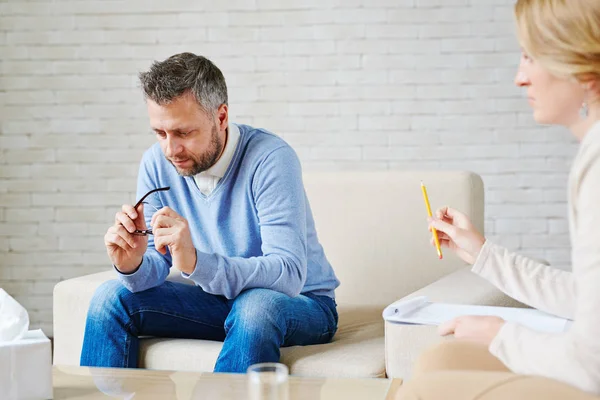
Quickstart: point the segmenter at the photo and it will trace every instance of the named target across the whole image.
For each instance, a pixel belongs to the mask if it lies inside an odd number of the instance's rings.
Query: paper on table
[[[472,315],[497,316],[507,321],[514,322],[537,331],[551,333],[558,333],[566,331],[571,324],[570,320],[558,317],[533,309],[459,304],[437,303],[428,302],[426,295],[390,304],[383,312],[384,319],[388,321],[402,323],[430,325],[438,325],[459,316]]]

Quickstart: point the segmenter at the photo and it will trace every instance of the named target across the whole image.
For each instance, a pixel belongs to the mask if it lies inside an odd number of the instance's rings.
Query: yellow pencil
[[[431,208],[428,197],[427,192],[425,185],[421,181],[421,187],[427,211],[429,217],[432,217],[432,213]],[[442,254],[439,240],[436,228],[432,228],[432,232],[436,248],[439,258],[439,260],[443,258]]]

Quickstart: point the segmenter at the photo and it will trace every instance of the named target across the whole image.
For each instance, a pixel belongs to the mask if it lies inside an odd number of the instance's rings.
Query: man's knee
[[[235,300],[231,311],[226,322],[226,330],[231,329],[234,325],[242,327],[247,333],[261,331],[270,327],[279,328],[285,323],[284,313],[285,305],[285,301],[290,299],[287,295],[268,289],[257,288],[245,291],[238,296]]]
[[[123,300],[132,293],[126,288],[125,288],[121,282],[117,280],[110,280],[101,284],[96,290],[91,300],[88,312],[88,318],[100,319],[108,317],[115,308],[119,307],[123,304]]]

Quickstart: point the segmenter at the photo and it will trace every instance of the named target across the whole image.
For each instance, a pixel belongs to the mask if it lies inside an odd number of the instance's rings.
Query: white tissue
[[[24,307],[1,288],[0,289],[0,342],[6,342],[20,339],[28,332],[29,324],[29,319],[28,314]]]

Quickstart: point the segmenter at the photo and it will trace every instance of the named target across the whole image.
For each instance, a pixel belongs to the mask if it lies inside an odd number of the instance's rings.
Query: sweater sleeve
[[[600,305],[600,248],[597,235],[600,219],[600,151],[593,154],[588,153],[578,169],[577,183],[578,187],[572,199],[575,212],[571,213],[574,223],[572,258],[575,283],[577,290],[575,305],[574,322],[568,332],[560,334],[543,334],[512,323],[506,323],[490,345],[490,351],[501,360],[512,370],[518,373],[539,375],[565,382],[590,392],[600,393],[600,313],[598,309]],[[572,298],[559,298],[557,301],[574,302]],[[560,294],[568,295],[566,291]]]
[[[259,163],[254,173],[252,184],[252,191],[260,228],[262,255],[250,258],[228,257],[217,254],[204,253],[197,250],[197,261],[195,269],[190,275],[182,274],[196,283],[209,293],[222,295],[228,298],[234,298],[243,290],[251,288],[266,288],[281,292],[292,297],[297,296],[304,286],[307,274],[307,254],[306,201],[300,163],[293,149],[287,145],[274,150]]]
[[[509,251],[505,248],[486,241],[473,267],[472,271],[490,282],[509,296],[534,308],[565,318],[573,319],[575,311],[575,281],[572,273],[547,266],[530,259]]]

